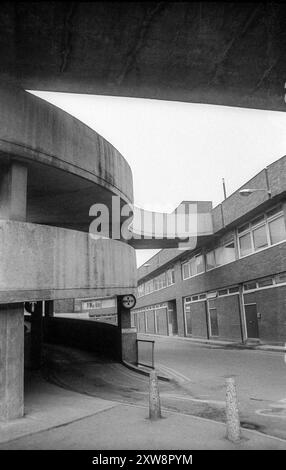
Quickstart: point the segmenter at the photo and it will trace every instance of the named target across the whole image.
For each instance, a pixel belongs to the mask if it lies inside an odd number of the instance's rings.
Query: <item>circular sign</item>
[[[121,299],[122,305],[123,307],[127,309],[131,309],[135,306],[136,302],[136,299],[134,295],[130,294],[128,295],[126,295],[122,296],[122,301]]]

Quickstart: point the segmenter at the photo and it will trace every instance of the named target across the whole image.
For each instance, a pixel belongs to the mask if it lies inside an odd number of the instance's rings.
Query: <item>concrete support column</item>
[[[180,336],[184,337],[185,335],[184,313],[183,308],[183,302],[182,297],[176,297],[176,308],[177,314],[178,332],[178,336]]]
[[[137,347],[136,343],[137,335],[136,329],[131,327],[131,313],[130,309],[123,307],[122,302],[122,296],[117,296],[117,301],[118,323],[118,327],[121,333],[121,360],[134,364],[136,364],[137,360]]]
[[[53,317],[54,315],[54,301],[52,300],[48,300],[50,301],[45,301],[45,317]]]
[[[43,326],[43,302],[36,302],[34,306],[34,310],[31,315],[31,368],[35,370],[40,369],[41,366],[42,354]]]
[[[23,394],[24,384],[24,307],[23,303],[16,303],[12,304],[4,304],[0,305],[0,420],[10,420],[23,416],[24,408],[24,398]],[[26,221],[27,181],[27,167],[20,162],[11,159],[9,162],[0,166],[0,219]]]
[[[27,167],[20,162],[12,160],[9,164],[1,165],[0,172],[0,219],[4,219],[22,221],[26,220],[27,185]]]
[[[17,303],[13,304],[4,304],[0,305],[0,420],[9,420],[18,418],[23,416],[24,408],[23,380],[24,376],[24,308],[23,303]]]

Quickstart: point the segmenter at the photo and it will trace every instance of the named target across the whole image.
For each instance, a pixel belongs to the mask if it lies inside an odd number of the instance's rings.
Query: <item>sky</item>
[[[222,178],[225,179],[227,195],[231,194],[266,166],[286,154],[286,113],[210,105],[131,98],[32,91],[36,95],[66,111],[99,133],[117,148],[130,165],[133,173],[134,197],[134,204],[148,210],[171,212],[183,200],[211,200],[214,207],[223,200]],[[156,250],[136,250],[137,266],[142,264],[154,254]]]

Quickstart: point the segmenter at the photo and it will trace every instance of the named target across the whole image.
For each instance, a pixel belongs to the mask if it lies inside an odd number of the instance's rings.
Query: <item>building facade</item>
[[[264,169],[212,210],[213,235],[206,240],[198,242],[196,248],[190,251],[170,250],[162,250],[138,269],[138,295],[136,307],[133,311],[133,324],[139,332],[168,335],[178,334],[185,337],[240,341],[253,340],[276,344],[284,344],[286,336],[286,230],[285,226],[286,206],[286,155]],[[241,189],[254,189],[246,198],[240,193]]]

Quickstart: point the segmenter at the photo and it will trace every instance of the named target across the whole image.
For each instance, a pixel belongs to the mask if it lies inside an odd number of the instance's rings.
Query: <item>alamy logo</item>
[[[89,212],[90,216],[94,217],[89,228],[89,234],[93,239],[106,238],[110,238],[116,240],[145,239],[174,239],[178,240],[179,248],[195,248],[197,243],[198,225],[198,220],[207,214],[198,214],[197,207],[197,203],[186,202],[182,203],[171,213],[167,213],[145,210],[130,204],[126,204],[122,205],[122,201],[119,196],[113,196],[112,199],[111,207],[101,203],[92,205]]]

